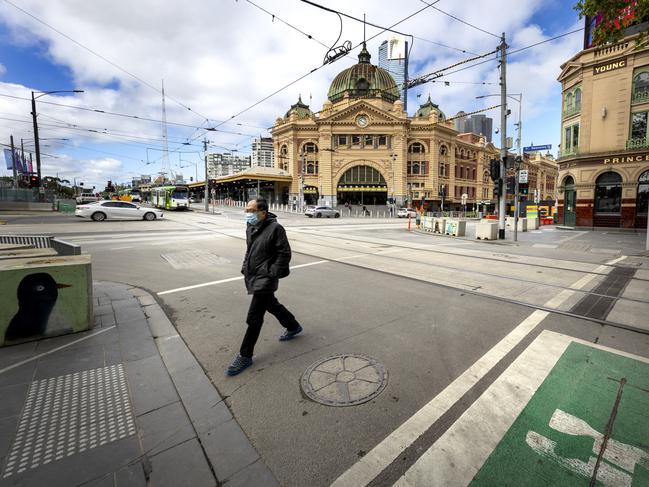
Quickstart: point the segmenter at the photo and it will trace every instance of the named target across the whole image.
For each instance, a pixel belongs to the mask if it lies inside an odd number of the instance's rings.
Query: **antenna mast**
[[[161,167],[161,173],[164,179],[167,173],[170,177],[170,179],[173,178],[173,172],[172,174],[169,160],[168,145],[167,123],[166,116],[166,109],[164,87],[164,80],[162,80],[162,125],[163,133],[162,131],[163,143],[163,155]]]

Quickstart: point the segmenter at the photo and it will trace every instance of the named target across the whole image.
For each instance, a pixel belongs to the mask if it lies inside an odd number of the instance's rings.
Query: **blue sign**
[[[548,145],[541,145],[524,147],[522,152],[533,152],[546,150],[550,150],[552,147],[551,143]]]

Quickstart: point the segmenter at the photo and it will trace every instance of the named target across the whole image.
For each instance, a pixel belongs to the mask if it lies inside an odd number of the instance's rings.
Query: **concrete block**
[[[486,220],[483,220],[476,224],[476,239],[491,240],[496,240],[498,237],[498,223]]]
[[[539,227],[539,218],[537,217],[528,217],[527,220],[527,230],[537,230]]]
[[[445,233],[446,235],[459,236],[464,236],[466,232],[466,221],[462,220],[450,219],[446,220]]]
[[[88,330],[94,322],[92,292],[91,259],[89,255],[80,255],[0,260],[0,346],[64,334]]]

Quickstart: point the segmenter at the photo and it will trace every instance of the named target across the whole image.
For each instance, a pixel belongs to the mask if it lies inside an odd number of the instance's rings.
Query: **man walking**
[[[279,279],[289,275],[289,264],[291,257],[291,249],[284,229],[276,220],[276,216],[268,211],[268,205],[265,199],[256,199],[248,202],[245,212],[247,224],[246,234],[247,248],[241,272],[242,272],[247,290],[252,297],[246,321],[248,326],[238,355],[226,370],[226,375],[233,376],[239,374],[253,363],[253,351],[260,333],[266,311],[275,316],[286,330],[279,340],[284,341],[291,340],[303,330],[292,313],[279,303],[273,292],[278,290]]]

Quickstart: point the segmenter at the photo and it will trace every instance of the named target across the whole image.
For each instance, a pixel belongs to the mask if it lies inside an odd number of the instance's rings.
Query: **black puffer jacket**
[[[278,280],[289,275],[289,265],[291,257],[291,249],[284,228],[278,223],[274,214],[268,213],[266,218],[258,225],[248,225],[246,231],[247,249],[241,271],[244,276],[245,284],[249,294],[260,293],[272,293],[278,289]]]

